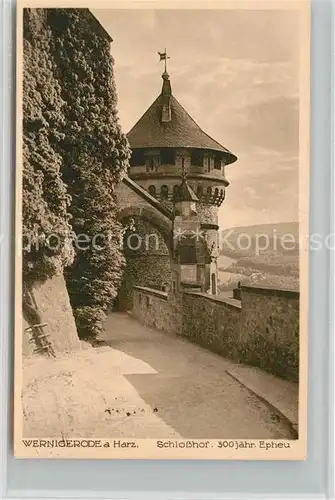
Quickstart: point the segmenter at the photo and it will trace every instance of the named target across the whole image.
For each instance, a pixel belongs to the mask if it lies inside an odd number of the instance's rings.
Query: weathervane
[[[160,61],[164,60],[165,64],[165,73],[167,70],[167,59],[171,59],[170,58],[167,54],[166,48],[165,47],[164,52],[158,52],[159,58],[160,56]]]

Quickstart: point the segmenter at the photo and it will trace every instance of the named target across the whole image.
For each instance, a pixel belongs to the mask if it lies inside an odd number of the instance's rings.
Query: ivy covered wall
[[[48,27],[46,11],[42,9],[24,9],[24,33],[23,46],[24,60],[23,83],[23,181],[23,275],[25,287],[38,281],[42,282],[59,273],[73,261],[74,252],[69,237],[71,230],[69,215],[70,198],[63,180],[61,170],[63,163],[62,157],[57,150],[56,146],[62,136],[61,132],[65,126],[64,103],[61,97],[61,87],[59,81],[54,77],[55,63],[51,54],[51,33]],[[53,234],[57,235],[59,242],[56,246],[50,240]]]
[[[83,338],[95,337],[101,332],[106,313],[116,296],[121,278],[124,260],[119,243],[122,229],[116,218],[115,189],[128,165],[130,152],[126,138],[122,132],[117,117],[117,100],[110,47],[111,39],[87,9],[24,9],[24,154],[23,199],[24,238],[31,243],[33,237],[43,240],[51,234],[55,234],[51,251],[49,245],[39,244],[37,250],[30,245],[24,253],[24,282],[42,281],[64,271],[71,302],[79,334]]]

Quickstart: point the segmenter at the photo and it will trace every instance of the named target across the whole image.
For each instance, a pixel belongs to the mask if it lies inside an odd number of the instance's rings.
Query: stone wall
[[[299,369],[299,292],[247,286],[241,286],[241,300],[227,299],[201,293],[188,292],[175,296],[142,287],[135,287],[134,315],[148,326],[171,333],[179,334],[219,354],[239,362],[257,366],[276,375],[292,380],[297,381]]]
[[[46,334],[55,353],[60,352],[69,352],[80,349],[80,344],[64,278],[60,275],[48,280],[42,284],[35,284],[31,290],[25,292],[23,302],[23,334],[22,343],[23,355],[30,355],[34,352],[36,345],[36,340],[33,335]],[[35,330],[29,332],[25,329],[36,324],[45,324],[41,331]]]
[[[242,286],[241,293],[242,312],[239,348],[241,357],[244,362],[256,365],[277,375],[296,380],[298,379],[299,354],[299,292],[261,287]]]
[[[231,357],[235,357],[236,341],[239,335],[241,319],[241,305],[234,301],[230,301],[206,294],[185,292],[183,296],[183,313],[182,334],[191,340],[221,355]]]
[[[133,287],[136,285],[162,290],[171,287],[172,277],[171,271],[170,252],[162,235],[148,222],[143,220],[137,216],[133,217],[134,229],[125,232],[123,249],[126,260],[126,263],[117,300],[117,308],[121,311],[131,310],[133,303]]]
[[[173,295],[160,291],[144,287],[136,286],[134,287],[133,308],[133,315],[143,323],[148,326],[169,333],[180,334],[182,333],[181,298],[179,295]]]

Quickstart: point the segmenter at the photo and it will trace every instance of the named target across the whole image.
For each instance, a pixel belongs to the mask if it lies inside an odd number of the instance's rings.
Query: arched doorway
[[[123,240],[123,251],[126,261],[126,265],[123,274],[121,284],[115,305],[115,309],[122,311],[128,311],[132,309],[133,305],[133,286],[143,286],[160,290],[168,290],[171,286],[172,281],[171,262],[171,248],[164,227],[161,231],[152,221],[142,215],[135,214],[127,217],[123,217],[121,221],[125,229]]]

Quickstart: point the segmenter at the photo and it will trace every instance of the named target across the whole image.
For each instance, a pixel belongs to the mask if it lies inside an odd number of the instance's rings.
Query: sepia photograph
[[[90,8],[79,4],[19,3],[17,15],[17,109],[15,359],[14,451],[17,458],[110,458],[303,460],[306,456],[308,249],[325,243],[308,234],[309,186],[309,1],[183,2],[179,3],[153,2],[92,3]]]

